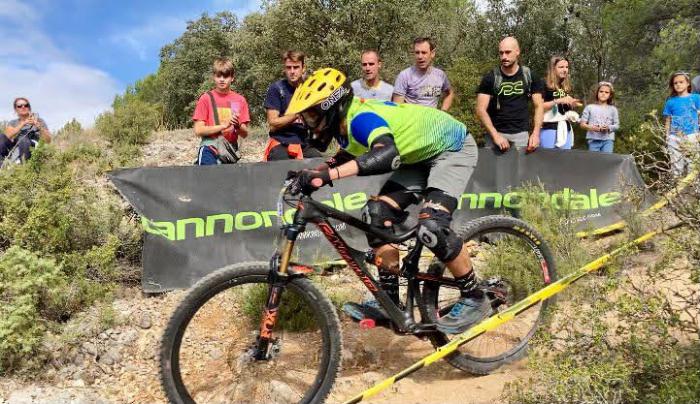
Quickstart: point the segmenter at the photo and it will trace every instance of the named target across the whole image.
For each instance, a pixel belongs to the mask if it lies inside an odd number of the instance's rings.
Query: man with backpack
[[[503,152],[507,151],[512,143],[518,148],[526,148],[531,151],[537,148],[540,142],[540,130],[542,126],[544,112],[543,105],[544,82],[526,66],[520,66],[518,62],[520,50],[517,40],[513,37],[506,37],[499,44],[500,65],[484,75],[478,88],[476,112],[487,132],[485,137],[487,147],[496,147]],[[532,131],[530,132],[528,101],[532,101],[534,108],[534,115]]]
[[[219,58],[213,62],[213,77],[215,88],[203,94],[197,102],[193,116],[195,134],[201,138],[196,165],[233,164],[241,158],[238,149],[238,137],[247,138],[250,119],[248,104],[245,98],[231,89],[231,85],[234,79],[234,67],[231,61],[225,58]]]

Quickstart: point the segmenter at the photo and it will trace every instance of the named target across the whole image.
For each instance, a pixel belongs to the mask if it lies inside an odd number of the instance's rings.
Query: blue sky
[[[34,111],[46,120],[52,130],[57,130],[66,122],[75,117],[85,125],[92,125],[95,116],[109,107],[115,94],[123,91],[127,85],[158,69],[160,47],[176,38],[184,32],[187,21],[195,19],[205,12],[212,14],[218,11],[228,10],[241,17],[260,8],[261,0],[210,0],[148,1],[124,0],[120,1],[88,0],[0,0],[0,105],[0,120],[13,119],[12,100],[19,95],[30,99]]]

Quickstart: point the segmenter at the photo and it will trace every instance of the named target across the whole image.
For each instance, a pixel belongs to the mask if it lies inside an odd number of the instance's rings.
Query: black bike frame
[[[414,302],[420,299],[419,283],[423,281],[428,282],[437,282],[449,287],[458,288],[453,279],[418,272],[418,264],[423,246],[419,239],[405,259],[400,273],[408,279],[408,293],[406,309],[402,310],[379,285],[378,281],[373,278],[366,265],[367,257],[366,252],[356,250],[349,246],[327,220],[333,218],[390,243],[401,243],[415,237],[415,228],[401,234],[395,234],[370,225],[348,214],[330,207],[307,196],[302,196],[297,205],[297,210],[292,224],[285,227],[285,243],[279,258],[279,264],[277,268],[277,275],[284,277],[288,276],[291,253],[298,235],[304,231],[308,222],[315,224],[334,248],[386,311],[399,332],[415,334],[435,331],[435,324],[417,324],[414,317]],[[266,308],[266,315],[262,318],[274,319],[279,303],[280,293],[276,293],[273,285],[267,307],[275,311],[272,315]],[[261,326],[267,333],[271,329],[269,320]]]

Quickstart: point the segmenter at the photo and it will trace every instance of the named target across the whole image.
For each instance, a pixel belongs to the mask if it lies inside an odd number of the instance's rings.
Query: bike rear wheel
[[[550,250],[538,232],[524,221],[506,216],[487,216],[468,223],[457,232],[468,246],[473,267],[482,282],[482,287],[491,301],[494,314],[504,311],[520,300],[556,281],[556,268]],[[474,374],[487,374],[506,363],[519,359],[524,356],[528,342],[535,332],[553,299],[532,306],[520,313],[513,319],[461,346],[458,351],[446,358],[451,365]],[[447,285],[427,281],[423,288],[423,302],[420,313],[431,322],[439,322],[440,318],[448,313],[460,296],[459,290]],[[434,259],[430,264],[428,272],[434,275],[448,277],[452,276],[442,263]],[[449,342],[452,336],[444,334],[435,334],[429,339],[436,348]]]
[[[315,403],[324,401],[336,377],[340,362],[341,346],[340,326],[335,309],[329,300],[307,279],[298,277],[288,281],[283,292],[275,326],[272,331],[273,339],[270,359],[255,359],[251,353],[260,328],[262,312],[267,300],[269,267],[267,263],[244,263],[223,268],[199,281],[186,296],[174,312],[165,330],[160,349],[160,380],[170,403]]]

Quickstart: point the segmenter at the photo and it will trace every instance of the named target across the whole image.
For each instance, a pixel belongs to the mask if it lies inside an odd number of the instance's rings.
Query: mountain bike
[[[373,226],[360,219],[315,200],[307,193],[301,193],[294,180],[288,180],[282,188],[278,202],[278,216],[282,218],[285,204],[296,208],[292,222],[281,224],[279,245],[269,262],[251,262],[227,266],[203,278],[191,288],[172,315],[165,330],[160,349],[160,373],[162,385],[171,403],[321,403],[327,399],[341,364],[341,325],[335,306],[318,286],[316,268],[292,260],[295,242],[310,223],[314,224],[387,313],[394,333],[428,339],[437,348],[456,336],[439,332],[436,325],[460,297],[458,286],[443,264],[427,255],[412,223],[387,229]],[[469,222],[457,230],[469,249],[472,262],[495,315],[528,295],[556,281],[556,268],[549,249],[540,234],[524,221],[509,216],[487,216]],[[475,374],[486,374],[509,362],[521,358],[546,311],[549,300],[523,308],[513,320],[463,345],[446,359],[453,367]],[[396,305],[379,284],[371,270],[376,258],[371,250],[363,251],[350,247],[332,224],[331,220],[354,227],[394,245],[405,253],[400,268],[403,301]]]

